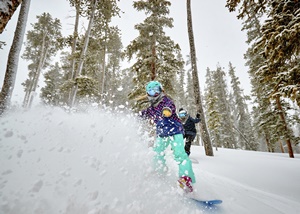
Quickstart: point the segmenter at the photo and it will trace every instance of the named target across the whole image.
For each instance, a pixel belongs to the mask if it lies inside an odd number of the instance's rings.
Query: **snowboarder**
[[[183,136],[184,130],[180,120],[176,113],[176,107],[173,101],[166,95],[164,93],[162,85],[157,81],[150,81],[146,86],[146,90],[148,99],[150,103],[150,107],[140,112],[140,116],[145,119],[148,119],[152,121],[156,124],[156,133],[157,137],[153,147],[153,149],[156,153],[154,160],[155,168],[157,172],[162,173],[166,171],[165,149],[170,145],[173,153],[174,160],[178,163],[179,169],[179,177],[178,182],[180,187],[184,189],[187,192],[192,192],[193,190],[192,183],[195,183],[195,178],[194,173],[192,167],[192,163],[184,149],[184,141]]]
[[[189,156],[191,152],[190,150],[192,143],[194,140],[196,136],[196,130],[195,123],[199,123],[201,119],[200,118],[200,114],[198,113],[196,114],[196,118],[192,118],[188,113],[187,111],[180,107],[178,115],[183,125],[184,129],[184,138],[186,139],[185,146],[186,147],[184,147],[187,154]]]

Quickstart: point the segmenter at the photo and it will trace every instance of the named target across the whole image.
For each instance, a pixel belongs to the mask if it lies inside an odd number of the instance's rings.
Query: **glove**
[[[162,114],[164,117],[170,117],[172,114],[172,112],[170,108],[166,107],[164,109],[163,107]]]
[[[196,118],[200,119],[200,113],[197,113],[196,116]]]

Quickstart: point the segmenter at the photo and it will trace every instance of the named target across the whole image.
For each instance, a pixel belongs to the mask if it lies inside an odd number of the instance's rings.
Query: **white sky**
[[[230,60],[236,69],[237,75],[240,79],[242,87],[246,94],[250,94],[250,88],[249,79],[243,56],[246,51],[247,46],[245,42],[246,38],[246,33],[241,31],[241,21],[236,19],[235,14],[229,13],[225,6],[226,0],[211,0],[207,1],[201,0],[192,0],[192,9],[194,36],[197,54],[199,75],[201,88],[204,89],[206,68],[215,69],[218,63],[228,71],[228,65]],[[69,7],[69,3],[64,0],[51,0],[51,4],[46,0],[31,0],[31,7],[29,12],[28,23],[26,31],[30,29],[32,23],[36,23],[36,16],[46,12],[50,13],[53,18],[58,18],[62,21],[63,36],[72,34],[73,18],[74,10]],[[185,56],[189,54],[189,48],[186,19],[186,0],[172,0],[172,5],[170,9],[170,15],[174,20],[174,28],[166,30],[167,34],[177,43],[180,45],[185,60]],[[121,30],[124,47],[138,35],[138,31],[134,30],[134,25],[141,22],[144,17],[143,13],[135,11],[132,7],[132,0],[121,0],[120,7],[124,12],[121,19],[114,20]],[[10,48],[19,12],[19,9],[9,22],[4,32],[0,36],[0,41],[5,41],[7,45],[4,50],[0,50],[0,81],[1,87],[3,82],[9,48]],[[23,88],[21,84],[27,77],[28,74],[26,61],[20,60],[16,82],[13,97],[14,100],[23,100]],[[22,48],[21,54],[24,52]]]

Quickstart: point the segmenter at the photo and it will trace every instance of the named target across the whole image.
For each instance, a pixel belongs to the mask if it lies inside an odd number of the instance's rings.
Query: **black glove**
[[[200,113],[197,113],[196,116],[196,118],[200,119]]]

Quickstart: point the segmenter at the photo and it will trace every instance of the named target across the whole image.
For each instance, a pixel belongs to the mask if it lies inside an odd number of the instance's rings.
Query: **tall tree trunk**
[[[75,18],[75,22],[73,34],[72,48],[71,53],[72,58],[71,63],[71,71],[69,75],[69,79],[72,80],[76,79],[75,78],[75,71],[76,59],[75,55],[76,51],[76,46],[78,38],[78,29],[80,14],[80,4],[81,0],[77,0],[75,4],[76,14]],[[70,90],[69,93],[68,97],[68,101],[67,101],[69,106],[73,105],[72,104],[72,90]]]
[[[231,127],[234,128],[240,135],[244,140],[246,142],[246,146],[247,144],[249,148],[250,143],[251,144],[247,139],[245,135],[237,128],[234,126]],[[233,149],[236,149],[237,148],[235,144],[235,148]]]
[[[100,83],[101,85],[101,91],[100,89],[101,96],[103,99],[103,95],[105,90],[106,72],[106,45],[104,45],[103,50],[103,54],[104,58],[103,56],[102,69],[102,78]]]
[[[45,49],[45,52],[43,47],[43,51],[41,56],[42,56],[39,64],[35,78],[33,83],[33,87],[31,93],[30,99],[28,105],[29,108],[31,108],[33,101],[34,97],[36,93],[35,93],[38,86],[38,84],[42,70],[43,65],[44,67],[45,62],[48,52],[48,48]]]
[[[35,94],[38,84],[41,72],[45,62],[47,56],[48,50],[48,49],[46,46],[46,42],[45,40],[47,36],[47,34],[46,32],[43,36],[43,40],[42,45],[41,52],[39,60],[37,70],[36,68],[36,72],[32,80],[32,82],[31,87],[30,87],[28,92],[29,94],[25,103],[23,103],[23,106],[26,108],[30,108],[32,105]]]
[[[92,3],[92,8],[89,22],[87,31],[86,31],[84,44],[81,52],[79,61],[77,70],[74,76],[74,79],[80,75],[82,70],[84,60],[88,45],[89,39],[89,37],[93,23],[94,19],[95,12],[98,0],[93,0]],[[77,92],[78,88],[78,85],[76,84],[73,91],[71,106],[73,106],[75,102]]]
[[[279,112],[279,116],[284,126],[286,142],[288,149],[289,156],[290,158],[294,158],[294,156],[291,142],[288,132],[288,127],[286,122],[285,117],[281,104],[280,100],[280,96],[277,95],[276,98],[276,102],[278,109],[280,113]]]
[[[205,149],[205,152],[207,156],[213,156],[213,149],[212,147],[210,138],[205,119],[202,104],[200,93],[200,86],[198,78],[198,74],[196,60],[196,53],[195,48],[193,31],[192,22],[191,5],[190,0],[187,0],[187,18],[188,32],[190,48],[191,62],[192,68],[194,93],[195,97],[197,112],[199,112],[201,116],[201,136],[203,140]]]
[[[19,14],[18,20],[14,37],[11,48],[9,53],[6,70],[5,77],[0,95],[0,115],[2,114],[9,105],[11,100],[12,93],[14,88],[15,82],[18,66],[19,57],[24,37],[30,4],[31,0],[23,0]]]
[[[23,101],[23,107],[26,108],[27,106],[27,104],[29,101],[30,94],[32,86],[32,82],[31,80],[29,84],[31,84],[26,88],[25,95]],[[34,78],[33,76],[32,79]]]
[[[8,0],[3,2],[2,4],[6,4],[2,6],[5,8],[0,8],[0,35],[3,32],[9,20],[10,20],[14,13],[17,9],[19,5],[20,3],[21,5],[22,0]],[[3,9],[8,9],[7,11]]]
[[[78,38],[78,29],[80,13],[80,4],[81,0],[77,0],[76,3],[75,7],[76,11],[75,22],[73,34],[72,47],[71,53],[72,57],[71,64],[71,70],[69,79],[74,79],[75,75],[75,64],[76,60],[75,58],[76,46]]]
[[[103,95],[105,91],[105,87],[106,75],[106,57],[107,41],[107,32],[105,29],[105,40],[103,50],[103,55],[102,70],[102,78],[100,82],[101,86],[100,90],[101,98],[103,99],[104,96]]]
[[[152,55],[151,70],[151,80],[155,80],[156,76],[156,40],[155,35],[153,35],[152,46]]]
[[[265,137],[265,141],[267,146],[268,152],[272,152],[272,149],[270,143],[269,135],[266,134]]]
[[[282,141],[283,140],[279,140],[280,148],[282,153],[285,153]]]
[[[23,106],[24,108],[28,108],[28,104],[31,96],[33,96],[32,91],[33,86],[37,71],[36,71],[29,82],[29,84],[27,88],[26,87],[26,91],[23,102]]]

